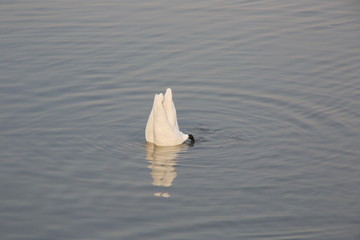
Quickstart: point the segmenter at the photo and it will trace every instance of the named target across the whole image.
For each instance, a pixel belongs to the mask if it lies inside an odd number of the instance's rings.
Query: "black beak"
[[[195,143],[195,139],[193,135],[192,134],[188,134],[189,138],[191,142],[191,146],[192,145]]]

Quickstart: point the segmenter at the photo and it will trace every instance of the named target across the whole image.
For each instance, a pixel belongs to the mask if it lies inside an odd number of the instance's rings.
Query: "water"
[[[0,230],[2,239],[202,239],[327,239],[360,239],[360,210],[360,42],[360,2],[327,0],[309,1],[110,1],[28,1],[17,0],[0,2],[0,35]],[[173,89],[179,124],[184,133],[192,133],[197,140],[196,145],[160,148],[144,143],[144,130],[155,92],[164,92],[168,86]]]

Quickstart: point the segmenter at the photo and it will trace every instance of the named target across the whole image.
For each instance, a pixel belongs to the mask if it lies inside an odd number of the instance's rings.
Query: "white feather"
[[[155,95],[152,109],[149,116],[145,131],[145,137],[147,142],[153,143],[158,146],[173,146],[178,145],[182,143],[188,139],[188,135],[181,132],[179,129],[177,121],[176,109],[172,99],[172,92],[169,87],[166,91],[165,96],[161,93]]]

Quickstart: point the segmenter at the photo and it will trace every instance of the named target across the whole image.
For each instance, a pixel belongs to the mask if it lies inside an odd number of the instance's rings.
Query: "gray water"
[[[172,240],[194,239],[198,240],[241,239],[277,240],[282,239],[360,239],[360,3],[354,0],[252,1],[186,1],[142,0],[128,1],[13,0],[0,2],[0,239],[79,239]],[[172,87],[180,127],[183,132],[193,134],[197,140],[194,146],[183,145],[169,148],[159,148],[145,143],[144,130],[155,93],[164,92],[167,87]]]

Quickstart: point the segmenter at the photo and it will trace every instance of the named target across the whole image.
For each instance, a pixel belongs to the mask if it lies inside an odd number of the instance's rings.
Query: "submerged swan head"
[[[172,91],[169,87],[163,96],[162,92],[159,94],[155,94],[153,106],[148,119],[145,131],[145,135],[146,141],[154,144],[158,146],[173,146],[181,144],[189,140],[192,146],[195,142],[193,135],[189,134],[185,134],[180,131],[178,125],[176,111],[175,106],[173,102],[172,95]]]

